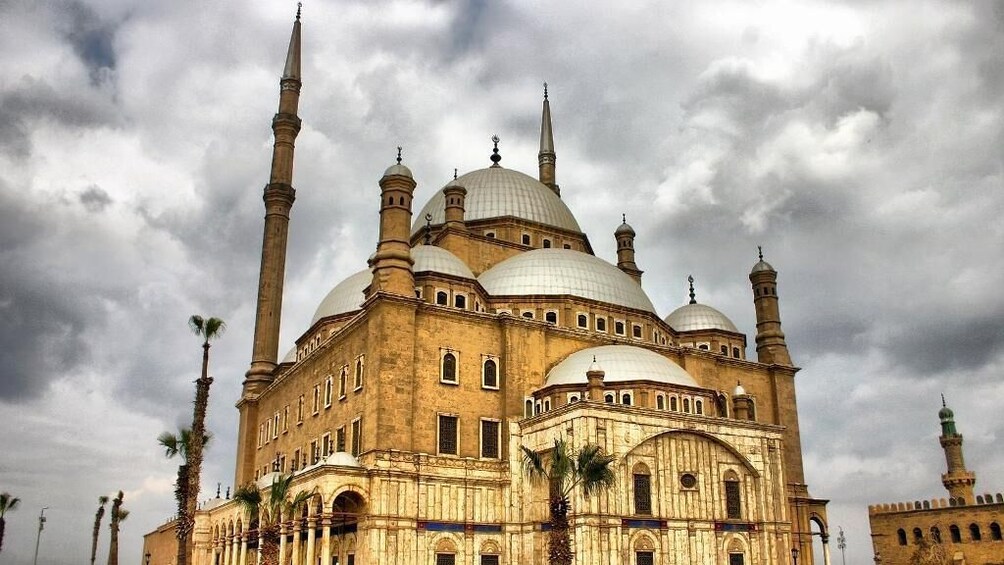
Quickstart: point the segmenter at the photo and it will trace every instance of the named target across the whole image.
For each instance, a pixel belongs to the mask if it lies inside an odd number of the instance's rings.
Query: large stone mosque
[[[294,490],[317,491],[306,512],[287,523],[280,550],[283,562],[299,565],[408,564],[543,564],[548,526],[547,487],[531,483],[522,471],[521,445],[544,453],[558,437],[577,447],[592,442],[616,457],[614,486],[588,497],[577,491],[571,502],[572,547],[578,564],[813,564],[815,552],[829,562],[825,501],[811,497],[804,477],[794,379],[797,371],[789,356],[779,314],[778,272],[760,256],[749,274],[756,317],[755,359],[747,358],[747,338],[722,312],[692,299],[662,318],[644,291],[642,271],[635,262],[634,230],[625,222],[615,229],[616,264],[595,256],[588,237],[560,196],[549,100],[544,92],[537,177],[502,166],[497,143],[489,166],[454,177],[414,214],[415,179],[400,157],[383,174],[372,196],[380,218],[378,247],[364,268],[331,288],[287,356],[278,358],[287,229],[295,194],[292,184],[294,141],[300,129],[300,16],[293,27],[273,128],[275,139],[270,181],[264,189],[265,222],[252,361],[237,405],[240,417],[235,483],[269,486],[277,474],[293,474]],[[257,562],[247,515],[232,501],[218,496],[197,513],[192,556],[197,565],[245,565]],[[169,523],[146,539],[150,565],[173,562],[174,546]]]

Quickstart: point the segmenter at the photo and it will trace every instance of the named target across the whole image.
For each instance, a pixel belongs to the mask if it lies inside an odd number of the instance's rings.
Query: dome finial
[[[301,17],[302,3],[303,2],[298,2],[297,5],[296,20],[299,21]]]
[[[548,86],[547,82],[545,82],[543,83],[544,95],[544,99],[547,100],[548,98]]]
[[[401,146],[397,146],[397,157],[396,159],[398,164],[401,164],[402,160],[402,148]]]
[[[453,179],[456,180],[457,180],[458,176],[458,170],[456,167],[454,170],[454,174]]]
[[[626,214],[624,213],[622,213],[622,223],[626,223]]]
[[[695,293],[694,284],[694,279],[692,275],[688,275],[689,288],[690,304],[697,304]]]
[[[501,140],[498,135],[493,135],[491,139],[494,144],[493,153],[490,158],[493,163],[492,167],[500,167],[499,163],[501,160],[501,155],[499,154],[499,150],[498,145]]]
[[[947,406],[945,398],[944,393],[941,393],[941,396],[943,408]]]
[[[759,260],[763,261],[763,257],[762,246],[758,245],[758,252]]]
[[[431,244],[431,224],[432,216],[430,212],[425,215],[426,224],[424,230],[425,230],[424,239],[424,244],[427,245]]]

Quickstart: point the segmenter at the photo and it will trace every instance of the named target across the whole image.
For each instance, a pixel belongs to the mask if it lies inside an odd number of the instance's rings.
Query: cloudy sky
[[[697,278],[698,298],[726,312],[753,341],[754,314],[747,275],[759,243],[778,271],[783,323],[796,364],[807,477],[814,496],[830,499],[830,523],[847,531],[849,564],[870,562],[866,504],[944,496],[936,414],[943,391],[956,412],[979,491],[1001,491],[1004,379],[1004,120],[1004,2],[622,2],[531,1],[457,2],[311,0],[304,7],[301,115],[280,356],[307,326],[316,303],[343,277],[362,268],[376,241],[377,179],[402,144],[422,203],[453,174],[487,166],[492,133],[501,135],[502,165],[535,174],[542,81],[550,84],[561,192],[602,258],[614,259],[613,233],[623,211],[637,231],[638,265],[646,271],[644,285],[662,316],[686,301],[686,275]],[[230,330],[213,348],[210,429],[216,434],[203,475],[207,493],[232,482],[239,386],[249,362],[272,118],[295,2],[7,0],[0,3],[0,416],[0,488],[22,498],[22,507],[9,515],[2,562],[27,562],[33,553],[39,508],[49,505],[39,564],[78,564],[87,553],[97,496],[123,489],[131,516],[123,526],[123,563],[140,563],[142,535],[171,515],[176,461],[165,460],[154,439],[189,420],[201,349],[185,323],[192,312],[223,317]]]

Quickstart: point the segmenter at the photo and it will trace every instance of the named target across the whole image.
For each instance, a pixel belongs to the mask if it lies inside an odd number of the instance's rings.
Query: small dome
[[[655,309],[640,285],[618,268],[597,257],[579,251],[553,248],[534,250],[522,253],[501,262],[481,274],[478,280],[489,294],[496,296],[525,295],[569,295],[627,307],[654,313]]]
[[[385,169],[383,177],[396,175],[405,176],[409,178],[413,178],[411,170],[407,167],[399,163],[397,163]]]
[[[361,467],[357,459],[347,452],[339,451],[330,454],[324,459],[324,464],[329,465],[334,465],[350,467]]]
[[[774,268],[768,263],[761,258],[758,263],[755,264],[751,270],[751,274],[754,273],[766,271],[770,271],[775,272]]]
[[[365,299],[364,289],[372,283],[372,272],[367,269],[352,275],[336,285],[323,299],[315,312],[311,322],[311,326],[322,318],[359,310]]]
[[[691,303],[677,309],[667,316],[664,320],[668,325],[678,332],[709,330],[722,330],[730,332],[739,333],[738,329],[730,319],[722,313],[714,308],[703,304]]]
[[[548,373],[545,382],[545,386],[565,384],[588,384],[586,374],[593,362],[594,356],[605,372],[604,383],[643,380],[667,384],[672,384],[697,387],[697,382],[681,367],[660,354],[640,347],[624,345],[608,345],[584,349],[571,354],[552,368]]]
[[[625,235],[629,236],[634,237],[636,234],[633,228],[625,221],[615,230],[614,235],[619,236]]]
[[[500,167],[489,167],[464,174],[451,182],[465,187],[467,191],[465,202],[465,221],[511,216],[575,232],[581,232],[579,225],[566,205],[550,188],[524,173]],[[431,198],[418,214],[412,228],[412,234],[418,233],[424,227],[426,214],[432,215],[432,225],[445,223],[445,196],[440,189]]]
[[[446,249],[432,245],[420,245],[411,249],[411,255],[414,261],[413,272],[417,273],[429,271],[471,279],[475,279],[474,275],[464,262]]]
[[[743,396],[747,394],[747,393],[740,383],[737,383],[737,385],[733,391],[733,396]]]
[[[945,405],[938,413],[940,420],[945,421],[954,419],[954,414],[952,410]]]

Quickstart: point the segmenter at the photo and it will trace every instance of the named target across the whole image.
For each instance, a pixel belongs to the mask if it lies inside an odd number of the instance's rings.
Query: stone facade
[[[379,182],[380,237],[367,269],[334,287],[286,359],[278,360],[276,320],[280,306],[286,219],[292,204],[292,147],[299,122],[293,120],[299,92],[299,24],[297,19],[283,79],[273,174],[265,193],[267,213],[253,360],[241,395],[235,484],[255,483],[266,489],[278,474],[293,474],[295,489],[317,493],[302,516],[289,518],[280,551],[284,563],[303,565],[477,563],[529,564],[543,562],[548,527],[547,488],[530,483],[522,471],[522,446],[545,453],[559,437],[578,447],[592,442],[615,457],[615,486],[588,498],[578,491],[571,500],[572,540],[576,563],[747,564],[787,563],[794,548],[801,564],[812,565],[812,522],[827,539],[825,501],[810,497],[803,473],[793,367],[781,329],[775,271],[761,258],[749,276],[757,320],[757,360],[746,359],[747,338],[729,322],[674,328],[658,315],[644,293],[632,229],[625,223],[615,231],[619,252],[616,266],[593,256],[590,242],[558,195],[549,103],[544,100],[539,180],[501,167],[497,139],[491,166],[450,180],[413,223],[414,179],[399,157]],[[215,499],[197,513],[193,555],[195,565],[245,565],[256,562],[256,541],[246,515],[232,501]],[[174,562],[150,536],[151,565]],[[290,198],[269,197],[280,186]],[[590,367],[577,365],[586,355],[593,357]]]

